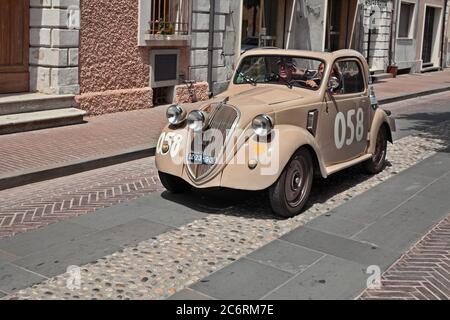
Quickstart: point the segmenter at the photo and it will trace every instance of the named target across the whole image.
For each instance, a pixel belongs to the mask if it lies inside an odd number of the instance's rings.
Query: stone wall
[[[222,92],[228,85],[228,81],[231,79],[235,64],[239,33],[240,33],[240,9],[241,5],[240,1],[230,0],[216,0],[215,11],[214,43],[213,47],[213,86],[212,91],[216,94]],[[189,68],[190,78],[197,81],[207,81],[208,75],[208,48],[209,42],[210,4],[210,0],[199,0],[193,1],[192,24],[191,59]]]
[[[363,6],[364,36],[362,53],[366,58],[369,42],[369,29],[371,25],[371,36],[369,58],[370,71],[385,71],[389,63],[389,54],[391,34],[391,26],[393,2],[390,0],[380,0],[375,2],[378,3],[377,10],[374,16],[372,16],[372,23],[369,23],[371,11],[374,8],[367,4]]]
[[[30,0],[30,91],[34,92],[36,91],[51,94],[76,94],[80,91],[79,82],[79,20],[80,22],[79,9],[80,0]]]

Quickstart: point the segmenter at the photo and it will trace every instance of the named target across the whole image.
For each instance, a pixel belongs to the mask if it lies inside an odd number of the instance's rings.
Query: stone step
[[[435,67],[431,66],[431,67],[422,68],[421,73],[433,72],[441,70],[440,69],[439,67]]]
[[[5,115],[41,111],[77,107],[74,99],[74,95],[50,95],[38,93],[22,93],[20,94],[0,94],[0,116]]]
[[[430,63],[423,63],[422,66],[423,69],[433,67],[434,63],[433,65],[433,62],[428,62]]]
[[[372,78],[372,82],[375,83],[376,83],[384,79],[386,79],[393,78],[393,74],[389,73],[378,73],[380,74],[375,74],[371,76]]]
[[[5,115],[0,115],[0,134],[6,134],[55,127],[83,123],[83,118],[86,112],[82,110],[74,108],[60,108],[62,109],[57,109],[33,112],[20,113]]]

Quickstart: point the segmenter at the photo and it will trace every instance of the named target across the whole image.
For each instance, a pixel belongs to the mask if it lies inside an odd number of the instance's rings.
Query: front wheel
[[[169,192],[176,194],[185,192],[191,189],[191,186],[181,178],[171,175],[158,171],[159,177],[162,184]]]
[[[275,213],[280,216],[286,218],[293,217],[301,213],[304,206],[308,199],[311,190],[314,172],[312,158],[310,152],[305,149],[301,149],[296,152],[289,162],[278,180],[269,190],[269,195],[272,208]]]
[[[378,134],[374,153],[371,159],[367,160],[364,164],[365,171],[371,174],[377,174],[384,170],[386,165],[387,145],[387,130],[385,126],[382,126],[379,130]]]

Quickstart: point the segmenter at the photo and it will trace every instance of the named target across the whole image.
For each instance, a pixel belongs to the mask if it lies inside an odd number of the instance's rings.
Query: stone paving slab
[[[6,252],[2,250],[0,250],[0,265],[5,264],[5,263],[10,262],[17,259],[18,258],[17,256],[10,253]]]
[[[280,287],[275,289],[269,294],[264,297],[264,299],[273,300],[331,300],[338,299],[336,300],[350,299],[362,291],[365,287],[367,275],[365,274],[366,266],[350,261],[332,256],[326,255],[305,271],[292,278]]]
[[[448,173],[450,166],[450,153],[445,152],[438,153],[427,161],[422,162],[418,164],[414,167],[414,175],[421,175],[432,178],[439,178]]]
[[[245,258],[234,263],[223,269],[216,272],[210,276],[191,286],[192,289],[212,297],[219,299],[254,300],[261,298],[274,288],[282,284],[290,278],[292,274],[275,268],[252,261]]]
[[[19,289],[31,286],[36,283],[41,282],[46,279],[45,277],[21,268],[15,265],[8,263],[0,266],[0,289],[4,292],[13,292]]]
[[[358,263],[362,265],[380,265],[383,269],[387,267],[401,255],[401,253],[391,251],[386,248],[380,248],[373,244],[357,241],[347,238],[337,236],[309,228],[307,226],[299,228],[282,237],[282,239],[305,247],[337,257]]]
[[[158,192],[153,195],[145,196],[135,200],[131,203],[122,203],[99,211],[94,215],[85,215],[73,218],[70,222],[99,229],[104,229],[120,225],[128,222],[134,219],[140,218],[173,227],[178,227],[203,217],[207,214],[196,211],[177,203],[167,200]]]
[[[295,274],[304,270],[324,255],[322,253],[280,240],[276,240],[272,242],[248,255],[247,258],[263,264],[265,264],[290,273]]]
[[[421,175],[417,175],[409,169],[407,174],[397,175],[390,179],[389,184],[384,184],[376,186],[368,192],[354,199],[351,203],[347,201],[344,205],[330,211],[330,215],[339,216],[337,217],[347,219],[364,224],[371,224],[392,209],[396,207],[425,188],[434,181],[434,178]]]
[[[31,271],[50,277],[66,272],[68,266],[75,265],[82,265],[98,259],[121,249],[118,245],[103,241],[98,240],[96,236],[87,236],[75,241],[53,246],[52,247],[32,254],[14,261],[12,263]]]
[[[172,229],[171,227],[139,218],[140,219],[135,219],[124,224],[117,226],[92,234],[93,240],[102,242],[111,243],[116,245],[125,247],[126,246],[135,245],[142,241],[153,238]]]
[[[187,289],[176,293],[169,298],[169,300],[192,300],[190,301],[199,300],[203,300],[201,301],[208,300],[213,300],[213,298],[211,297],[194,290],[190,289]]]
[[[369,225],[361,223],[349,219],[338,217],[332,214],[326,214],[315,219],[308,223],[308,228],[317,230],[342,237],[350,237],[363,229]]]
[[[64,242],[73,241],[80,237],[96,231],[95,229],[86,226],[82,226],[66,221],[61,221],[60,223],[47,226],[44,233],[43,230],[38,230],[26,233],[23,233],[11,238],[0,240],[0,249],[12,254],[19,256],[25,256],[48,248],[54,245],[58,245]]]

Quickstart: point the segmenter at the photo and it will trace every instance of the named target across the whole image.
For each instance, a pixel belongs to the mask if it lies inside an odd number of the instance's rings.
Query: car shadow
[[[160,194],[165,200],[176,203],[189,208],[192,210],[208,214],[220,214],[233,216],[250,219],[286,220],[276,215],[272,212],[268,193],[268,190],[256,191],[248,191],[217,188],[210,189],[195,189],[183,194],[172,194],[166,191]],[[365,174],[361,166],[356,166],[337,173],[326,179],[319,178],[315,178],[309,199],[303,210],[307,210],[317,203],[325,203],[331,198],[363,182],[372,177],[372,175]],[[386,166],[392,166],[388,161]]]

